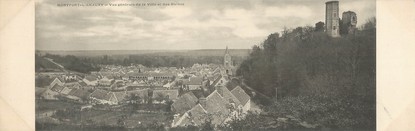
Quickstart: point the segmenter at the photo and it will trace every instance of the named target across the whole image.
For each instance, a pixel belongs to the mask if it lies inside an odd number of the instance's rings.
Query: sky
[[[291,28],[302,26],[313,26],[320,21],[325,22],[325,0],[115,0],[37,0],[35,4],[35,44],[36,50],[176,50],[199,49],[223,49],[227,46],[232,49],[248,49],[263,42],[269,34],[282,31],[284,27]],[[375,0],[339,0],[340,13],[350,10],[356,12],[359,26],[376,15],[376,7]],[[181,3],[185,5],[167,6],[95,6],[69,7],[57,6],[57,4],[69,4],[71,3],[100,3],[104,4],[137,3]]]

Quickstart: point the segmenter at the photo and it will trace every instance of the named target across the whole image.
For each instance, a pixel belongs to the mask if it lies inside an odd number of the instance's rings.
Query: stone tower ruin
[[[329,36],[336,37],[340,37],[340,34],[339,29],[340,31],[339,24],[339,19],[340,21],[339,14],[339,2],[337,1],[330,1],[326,2],[326,12],[325,21],[326,25],[325,30],[326,28],[326,32]]]
[[[346,11],[348,12],[343,12],[342,17],[342,30],[345,30],[340,32],[342,32],[342,34],[354,34],[357,29],[356,27],[357,23],[357,17],[355,12],[351,11]]]

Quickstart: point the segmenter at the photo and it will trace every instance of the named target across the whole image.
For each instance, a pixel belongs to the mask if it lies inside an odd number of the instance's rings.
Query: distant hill
[[[35,67],[36,71],[62,71],[62,68],[60,67],[56,64],[52,62],[51,61],[44,58],[36,55],[35,60]]]
[[[44,51],[46,50],[39,50],[38,53],[45,55],[46,53],[51,54],[64,56],[67,55],[71,55],[85,57],[91,57],[107,55],[112,56],[116,56],[137,55],[146,55],[167,56],[223,56],[225,52],[225,49],[203,49],[199,50],[83,50],[79,50],[75,51],[75,50],[70,51],[50,50]],[[250,49],[229,49],[229,53],[233,56],[239,56],[244,57],[249,55],[249,53]]]

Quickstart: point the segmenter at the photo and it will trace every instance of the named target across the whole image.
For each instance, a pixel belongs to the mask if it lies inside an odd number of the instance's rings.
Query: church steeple
[[[232,75],[232,71],[233,65],[231,57],[229,53],[228,46],[226,46],[226,48],[224,58],[224,66],[226,73],[226,74],[231,75]]]

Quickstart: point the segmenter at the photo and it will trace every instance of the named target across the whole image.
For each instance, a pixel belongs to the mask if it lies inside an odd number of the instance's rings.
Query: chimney
[[[199,104],[203,107],[205,108],[206,106],[206,102],[207,104],[206,100],[207,101],[205,97],[200,97],[199,100]]]

